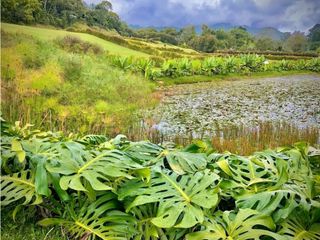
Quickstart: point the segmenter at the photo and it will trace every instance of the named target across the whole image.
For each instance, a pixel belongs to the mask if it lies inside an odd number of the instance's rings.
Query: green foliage
[[[275,229],[275,225],[272,220],[272,218],[266,215],[262,215],[257,211],[249,209],[240,209],[236,215],[233,211],[217,212],[214,216],[210,216],[203,225],[204,230],[188,234],[186,240],[208,240],[231,239],[245,240],[250,239],[261,239],[262,236],[267,236],[277,240],[283,239],[287,239],[273,232]]]
[[[28,126],[21,128],[18,123],[13,127],[2,119],[1,125],[1,199],[2,211],[12,209],[14,215],[23,214],[17,210],[21,204],[27,209],[37,208],[46,210],[38,223],[42,226],[60,225],[69,233],[68,237],[94,239],[176,239],[272,239],[318,239],[320,235],[319,230],[320,192],[318,171],[314,164],[319,155],[319,149],[309,148],[307,144],[300,143],[275,150],[266,150],[247,157],[226,153],[217,153],[209,143],[198,141],[182,149],[167,149],[146,141],[130,142],[122,134],[110,140],[101,135],[88,135],[83,137],[67,136],[60,133],[44,132],[33,130]]]
[[[184,76],[199,75],[213,76],[216,75],[226,75],[234,73],[247,74],[258,72],[273,71],[281,71],[306,70],[316,72],[320,72],[319,58],[313,58],[309,60],[297,60],[293,61],[287,60],[275,61],[269,62],[263,55],[249,54],[243,54],[239,56],[217,57],[208,57],[201,60],[190,60],[186,58],[170,59],[163,62],[160,69],[155,65],[154,61],[140,58],[114,56],[108,57],[113,65],[123,70],[130,70],[134,72],[139,72],[147,78],[152,80],[161,77],[166,77],[175,78]]]
[[[80,238],[87,236],[91,239],[98,237],[101,239],[116,239],[123,240],[130,239],[135,233],[134,224],[135,222],[133,217],[118,210],[120,203],[116,200],[116,196],[110,192],[108,192],[98,197],[95,201],[92,202],[88,200],[84,202],[81,208],[71,205],[66,217],[64,218],[45,218],[37,223],[42,226],[61,225],[68,229],[73,238]]]
[[[98,45],[90,43],[91,42],[82,41],[81,39],[74,37],[70,36],[66,36],[66,37],[57,40],[58,45],[63,49],[70,52],[75,53],[86,53],[84,54],[90,53],[96,54],[101,54],[103,53],[103,49]]]
[[[5,0],[1,2],[1,10],[2,20],[6,21],[10,21],[20,23],[18,22],[23,22],[28,24],[36,22],[40,16],[41,8],[41,4],[39,0],[24,0],[20,1],[12,0]]]
[[[36,23],[49,24],[60,27],[67,27],[78,22],[84,22],[88,25],[102,27],[108,29],[114,29],[120,33],[130,35],[131,31],[126,24],[122,23],[118,15],[112,11],[112,7],[111,3],[107,1],[103,1],[92,8],[88,6],[81,0],[73,0],[65,1],[53,0],[49,1],[45,0],[25,0],[21,1],[11,0],[4,0],[1,4],[1,10],[2,20],[7,22],[31,24]]]

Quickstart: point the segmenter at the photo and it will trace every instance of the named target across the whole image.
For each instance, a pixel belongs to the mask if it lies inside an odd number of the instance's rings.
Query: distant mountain
[[[288,34],[289,33],[282,32],[277,29],[272,27],[257,28],[246,26],[242,26],[247,29],[248,32],[257,37],[268,37],[274,40],[281,40],[285,39]],[[239,26],[234,26],[230,24],[222,23],[218,24],[210,25],[210,27],[216,29],[220,29],[229,30]]]
[[[282,32],[275,28],[271,27],[255,28],[256,27],[242,26],[246,28],[248,32],[255,36],[260,37],[268,37],[274,40],[281,40],[285,39],[288,35],[290,33],[284,32]],[[207,25],[211,28],[214,29],[218,29],[229,30],[233,28],[240,27],[227,23],[216,23],[218,24],[213,24]],[[159,31],[168,27],[156,27],[154,26],[144,27],[137,25],[130,25],[130,27],[134,29],[149,28],[153,28]],[[197,34],[201,33],[201,25],[197,25],[195,26]],[[178,30],[182,28],[176,27],[170,27]]]
[[[247,30],[252,34],[255,36],[260,37],[268,37],[274,40],[282,40],[286,38],[288,34],[289,33],[279,31],[278,29],[271,27],[266,27],[264,28],[248,28]]]

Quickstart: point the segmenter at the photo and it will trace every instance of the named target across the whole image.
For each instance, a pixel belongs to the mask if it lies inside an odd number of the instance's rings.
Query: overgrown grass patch
[[[95,50],[69,51],[51,41],[43,41],[24,35],[14,34],[19,40],[3,45],[2,52],[3,59],[1,65],[3,83],[2,87],[6,90],[2,96],[2,113],[8,119],[16,119],[23,122],[32,121],[43,127],[47,127],[53,130],[73,131],[78,130],[85,132],[90,130],[107,133],[124,130],[135,117],[136,110],[152,105],[155,102],[151,98],[155,84],[141,76],[125,72],[110,65],[104,54],[86,54]],[[100,113],[95,106],[98,101],[107,103],[107,111]],[[76,39],[77,44],[84,44],[83,40]],[[8,33],[6,39],[10,39],[12,34]],[[25,37],[27,43],[22,42]]]

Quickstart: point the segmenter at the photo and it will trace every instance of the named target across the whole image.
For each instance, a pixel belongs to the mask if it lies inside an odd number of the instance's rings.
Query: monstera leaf
[[[164,149],[158,145],[149,142],[143,141],[139,141],[141,142],[130,142],[129,146],[124,150],[130,157],[134,159],[138,162],[145,165],[148,165],[150,161],[158,157],[161,157],[161,154]]]
[[[192,173],[205,169],[207,163],[206,154],[198,154],[184,151],[172,150],[173,151],[165,150],[161,146],[147,142],[138,142],[136,143],[130,143],[129,147],[125,149],[126,153],[132,158],[144,165],[152,165],[158,163],[164,166],[164,160],[166,160],[172,170],[179,174]]]
[[[34,176],[31,171],[23,171],[10,175],[0,176],[1,186],[1,205],[5,206],[6,205],[24,198],[23,204],[38,204],[42,202],[42,198],[36,191],[36,187],[34,181]]]
[[[319,224],[320,216],[320,208],[316,209],[310,213],[306,211],[301,208],[299,208],[290,215],[289,218],[284,221],[280,224],[280,230],[277,232],[280,234],[287,237],[287,239],[302,240],[306,239],[311,240],[315,240],[320,239],[320,222]]]
[[[70,214],[69,218],[59,219],[61,218],[45,218],[37,223],[42,226],[60,225],[67,229],[72,235],[74,239],[95,239],[95,237],[105,240],[109,240],[113,239],[122,240],[130,239],[135,234],[135,230],[134,226],[135,222],[134,218],[118,210],[119,204],[112,193],[108,192],[100,197],[91,204],[88,200],[80,210],[72,209],[73,214]]]
[[[158,227],[152,223],[153,218],[155,218],[157,214],[157,210],[158,208],[157,203],[152,203],[133,207],[130,212],[137,220],[137,225],[138,233],[134,239],[137,240],[178,240],[182,239],[185,234],[189,231],[189,229],[173,228],[165,229]]]
[[[288,189],[279,190],[262,192],[260,193],[248,195],[244,195],[238,198],[236,202],[237,207],[242,208],[249,208],[260,211],[265,214],[272,215],[273,219],[277,222],[288,217],[292,211],[296,208],[300,206],[307,210],[309,210],[312,205],[317,206],[315,207],[320,207],[318,202],[312,200],[306,196],[297,191],[292,190],[288,186]]]
[[[188,240],[227,240],[231,239],[244,240],[252,239],[259,240],[263,236],[267,236],[273,239],[278,240],[286,239],[271,231],[275,230],[275,225],[273,222],[271,217],[261,214],[257,211],[249,209],[240,209],[238,213],[236,214],[233,212],[228,211],[215,213],[214,216],[208,217],[202,226],[202,228],[200,231],[188,234],[186,238]]]
[[[135,240],[158,240],[160,236],[164,236],[164,232],[163,229],[159,228],[153,224],[152,225],[151,221],[156,215],[157,209],[157,205],[152,203],[148,204],[147,204],[139,206],[133,207],[130,212],[137,220],[137,225],[138,233],[136,237],[135,235]]]
[[[81,162],[70,159],[63,159],[57,162],[52,162],[46,167],[50,172],[63,174],[60,181],[61,188],[65,190],[69,188],[81,191],[87,191],[83,184],[84,184],[82,178],[87,180],[94,190],[111,190],[110,178],[124,177],[125,178],[133,178],[134,173],[143,176],[141,177],[149,178],[149,170],[132,160],[124,153],[118,150],[112,150],[100,152],[91,151],[89,155],[90,157]]]
[[[201,153],[194,153],[179,151],[170,151],[165,155],[168,163],[173,171],[180,175],[188,173],[194,173],[194,172],[203,170],[206,168],[207,162],[206,155]]]
[[[150,221],[158,227],[169,228],[174,226],[180,228],[186,228],[191,227],[198,223],[202,222],[204,218],[202,208],[208,209],[216,206],[219,199],[216,187],[219,180],[219,176],[207,170],[203,172],[198,172],[193,174],[181,175],[180,176],[173,172],[156,169],[149,183],[136,180],[128,181],[118,192],[119,199],[121,200],[127,197],[133,197],[132,201],[127,207],[127,212],[129,212],[131,208],[149,203],[159,203],[159,207],[157,211],[157,216]]]
[[[209,161],[219,168],[224,175],[224,180],[221,186],[226,192],[230,192],[234,196],[241,195],[247,193],[255,193],[263,191],[267,189],[278,189],[287,181],[286,162],[279,158],[277,162],[267,153],[249,157],[244,157],[231,154],[215,154],[215,153],[209,156]]]

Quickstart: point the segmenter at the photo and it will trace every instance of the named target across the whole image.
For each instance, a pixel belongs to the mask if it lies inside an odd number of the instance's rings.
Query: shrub
[[[80,39],[76,37],[70,36],[66,36],[66,37],[56,40],[56,41],[61,48],[67,51],[74,53],[91,53],[96,55],[101,54],[104,52],[102,48],[99,45],[90,43],[90,42],[83,41]]]

